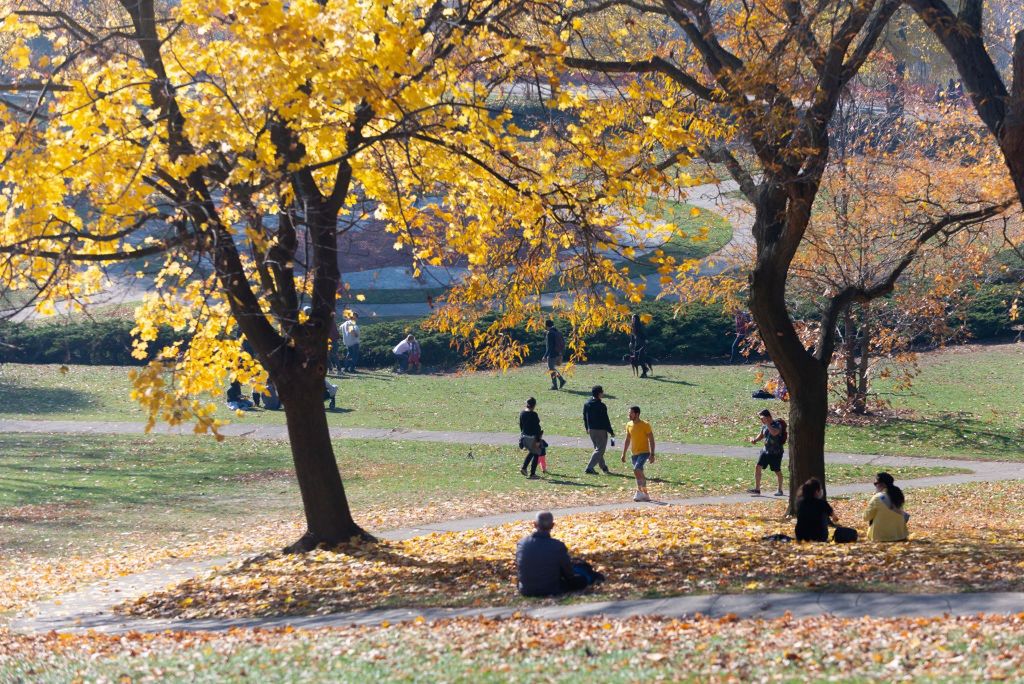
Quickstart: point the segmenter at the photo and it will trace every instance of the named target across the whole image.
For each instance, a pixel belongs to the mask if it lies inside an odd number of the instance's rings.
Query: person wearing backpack
[[[763,469],[768,466],[776,475],[778,482],[778,489],[775,496],[784,496],[781,466],[785,443],[788,437],[786,421],[782,419],[774,420],[769,410],[765,409],[758,414],[762,424],[761,430],[758,436],[749,438],[751,445],[764,439],[764,446],[760,454],[755,470],[755,488],[747,490],[749,494],[757,495],[761,493],[760,487]]]
[[[546,332],[545,341],[545,353],[544,358],[547,362],[552,385],[550,389],[555,390],[562,388],[567,383],[559,372],[557,367],[561,364],[565,346],[564,338],[560,332],[555,326],[553,320],[549,319],[545,323]]]

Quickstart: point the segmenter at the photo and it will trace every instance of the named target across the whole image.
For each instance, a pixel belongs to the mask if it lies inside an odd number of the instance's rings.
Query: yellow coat
[[[906,519],[902,510],[893,510],[889,506],[882,491],[872,497],[864,514],[864,520],[869,523],[868,539],[872,541],[883,542],[902,541],[908,538]]]

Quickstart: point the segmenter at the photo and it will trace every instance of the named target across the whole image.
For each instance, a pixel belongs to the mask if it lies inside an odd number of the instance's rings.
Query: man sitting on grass
[[[585,562],[572,563],[567,548],[564,543],[551,537],[551,531],[554,525],[552,513],[543,511],[536,515],[534,532],[520,541],[517,547],[516,558],[519,592],[525,596],[551,596],[583,589],[595,582],[604,578]]]

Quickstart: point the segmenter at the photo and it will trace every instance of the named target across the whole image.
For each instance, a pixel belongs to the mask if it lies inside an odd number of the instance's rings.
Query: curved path
[[[919,594],[915,595],[803,593],[705,595],[657,599],[527,607],[371,610],[316,616],[295,616],[230,620],[171,620],[132,618],[112,613],[115,604],[184,580],[235,559],[226,557],[173,563],[125,577],[110,579],[76,592],[34,605],[30,617],[15,618],[10,627],[24,632],[97,630],[107,632],[181,630],[224,630],[239,627],[320,627],[391,622],[423,616],[426,620],[473,616],[507,616],[516,613],[539,618],[651,615],[678,617],[699,613],[710,616],[732,614],[741,617],[776,617],[788,612],[795,616],[830,614],[843,617],[1024,612],[1024,593]],[[886,466],[926,465],[965,469],[972,472],[902,481],[904,489],[970,482],[1024,479],[1024,463],[877,455],[826,453],[826,462]],[[363,428],[332,428],[334,438],[375,439],[513,445],[518,436],[508,433],[434,432],[420,430]],[[144,434],[143,422],[99,422],[0,420],[0,432],[41,433]],[[380,538],[398,540],[434,532],[463,531],[530,519],[534,513],[523,511],[429,524],[377,533]],[[706,455],[733,458],[751,458],[750,447],[698,445],[667,442],[658,446],[661,453]],[[234,438],[285,440],[285,426],[250,426],[231,424],[223,432]],[[772,497],[751,497],[742,493],[652,502],[656,505],[694,505],[777,500]],[[557,516],[637,508],[653,504],[625,502],[555,510]],[[589,445],[581,438],[549,436],[551,445],[584,448]],[[831,486],[832,494],[863,493],[863,484]],[[192,434],[188,427],[164,427],[153,432],[168,434]]]

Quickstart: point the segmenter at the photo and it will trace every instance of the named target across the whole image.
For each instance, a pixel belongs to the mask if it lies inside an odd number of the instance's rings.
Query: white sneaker
[[[650,498],[648,495],[638,491],[635,495],[633,500],[636,502],[649,502]]]

